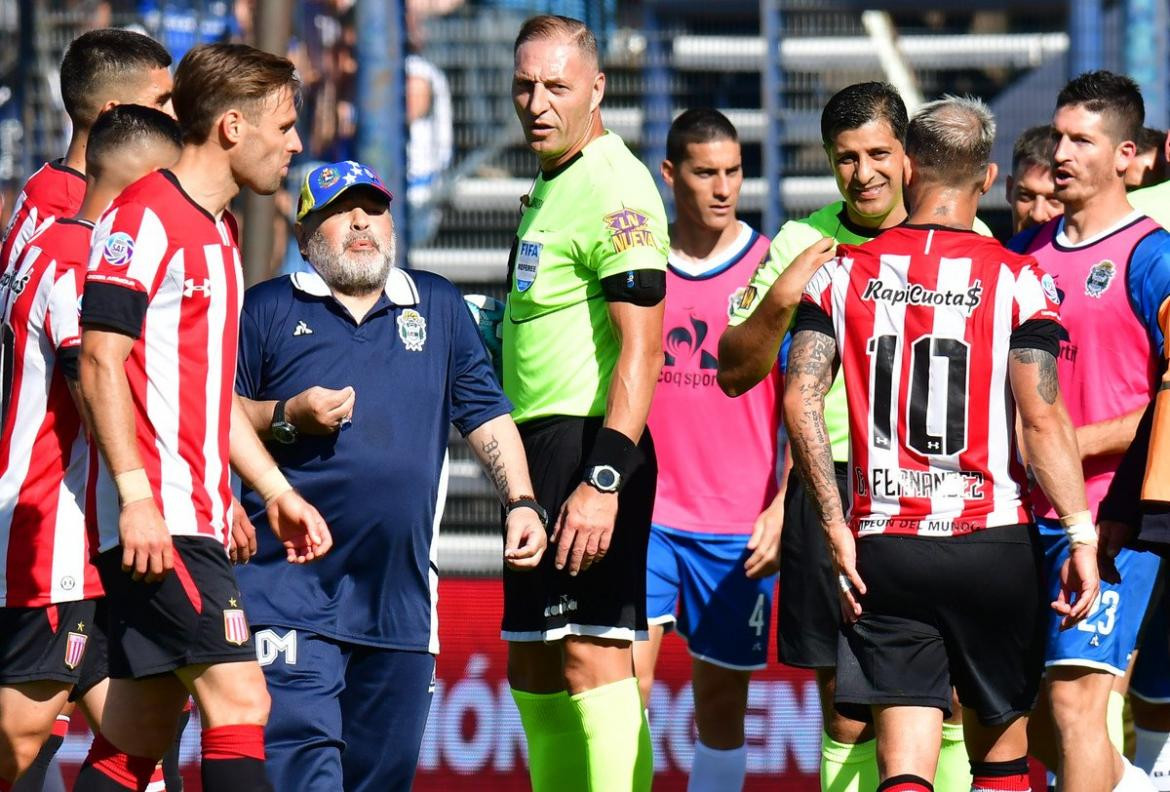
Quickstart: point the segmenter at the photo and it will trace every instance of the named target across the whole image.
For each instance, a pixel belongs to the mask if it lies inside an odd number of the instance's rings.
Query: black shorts
[[[834,572],[818,512],[795,467],[789,474],[784,504],[784,519],[781,537],[779,613],[777,627],[777,648],[779,662],[802,668],[831,668],[836,666],[838,636],[841,623],[841,613]],[[838,487],[843,506],[848,507],[849,501],[847,464],[838,462],[835,466]]]
[[[571,634],[633,641],[647,635],[646,610],[646,579],[647,551],[658,469],[648,428],[639,443],[645,459],[619,493],[619,506],[611,544],[606,556],[576,577],[554,567],[556,548],[550,543],[537,569],[517,572],[505,567],[503,575],[505,600],[501,636],[508,641],[554,641]],[[550,537],[562,504],[583,480],[583,463],[591,451],[593,439],[602,425],[602,418],[554,418],[524,423],[520,428],[536,498],[549,514]]]
[[[109,677],[114,678],[139,678],[171,672],[189,665],[256,660],[252,636],[245,617],[243,602],[224,546],[209,537],[177,536],[173,538],[174,570],[158,583],[135,581],[121,569],[122,550],[119,546],[98,555],[97,564],[106,593],[109,630]]]
[[[79,676],[69,696],[69,701],[74,702],[79,700],[94,687],[109,676],[109,664],[108,611],[105,596],[95,600],[95,610],[92,620],[92,628],[83,661],[79,670]]]
[[[859,622],[842,630],[837,667],[843,671],[854,666],[860,673],[838,673],[835,703],[842,714],[857,717],[857,705],[934,706],[950,714],[952,684],[965,708],[973,710],[985,726],[1001,725],[1033,709],[1042,676],[1047,613],[1039,543],[1034,526],[1014,524],[956,537],[870,536],[858,540],[858,571],[867,588]]]
[[[0,607],[0,684],[12,684],[41,681],[56,681],[68,684],[76,683],[90,646],[94,619],[95,601],[90,599],[39,607]]]

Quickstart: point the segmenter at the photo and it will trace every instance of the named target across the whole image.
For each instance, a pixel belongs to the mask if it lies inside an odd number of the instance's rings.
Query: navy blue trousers
[[[332,640],[300,629],[255,626],[257,651],[273,704],[265,733],[268,777],[275,789],[311,792],[381,792],[411,789],[432,696],[435,662],[433,654],[377,648]]]

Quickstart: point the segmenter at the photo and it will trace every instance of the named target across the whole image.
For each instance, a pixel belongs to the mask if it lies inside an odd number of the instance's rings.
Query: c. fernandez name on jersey
[[[961,470],[921,470],[876,468],[870,471],[870,490],[875,496],[888,499],[899,498],[935,498],[952,497],[967,500],[983,498],[984,475],[981,471]],[[858,494],[865,495],[866,477],[859,467],[855,478],[860,490]]]

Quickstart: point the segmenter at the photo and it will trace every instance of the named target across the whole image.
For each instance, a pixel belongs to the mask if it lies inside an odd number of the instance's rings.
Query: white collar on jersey
[[[401,306],[414,306],[420,302],[419,293],[413,280],[406,271],[398,267],[391,267],[384,290],[391,303]],[[291,275],[291,281],[294,287],[303,292],[320,297],[329,297],[332,293],[325,281],[315,272],[298,272]]]
[[[1074,249],[1090,246],[1139,219],[1143,216],[1142,212],[1135,209],[1113,225],[1078,243],[1072,243],[1068,238],[1065,231],[1065,220],[1063,216],[1059,219],[1055,241],[1062,247]]]
[[[752,229],[745,221],[739,220],[740,232],[730,245],[721,250],[716,251],[713,255],[699,261],[684,259],[671,250],[667,261],[673,269],[693,278],[700,278],[713,271],[721,269],[729,262],[743,255],[751,242],[753,234]]]

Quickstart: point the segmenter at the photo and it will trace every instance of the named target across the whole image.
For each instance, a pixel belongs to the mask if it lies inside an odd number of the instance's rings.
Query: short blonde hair
[[[596,69],[600,69],[598,45],[595,36],[583,22],[573,18],[557,15],[539,15],[527,19],[523,24],[514,43],[514,55],[521,45],[532,40],[542,40],[562,38],[567,40],[575,46]]]

